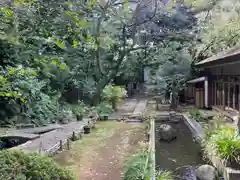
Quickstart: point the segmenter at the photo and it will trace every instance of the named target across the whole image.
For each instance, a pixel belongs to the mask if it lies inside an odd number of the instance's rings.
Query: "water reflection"
[[[166,123],[173,127],[177,131],[177,136],[176,140],[169,142],[160,141],[158,130],[161,123],[156,123],[156,169],[169,170],[173,172],[175,176],[174,180],[197,180],[196,173],[196,169],[201,165],[206,163],[202,160],[201,151],[201,147],[197,143],[193,141],[193,138],[191,133],[187,126],[182,122],[177,124],[171,123]],[[223,178],[219,178],[219,180],[223,180]]]
[[[187,126],[182,122],[181,123],[175,124],[167,123],[170,125],[177,131],[177,139],[172,141],[173,142],[168,142],[160,141],[159,138],[158,133],[158,129],[161,124],[160,123],[156,123],[156,159],[157,169],[166,170],[171,170],[176,175],[176,179],[179,180],[196,180],[195,170],[199,165],[204,164],[204,161],[201,159],[200,152],[201,149],[199,145],[194,142],[193,142],[191,133]]]

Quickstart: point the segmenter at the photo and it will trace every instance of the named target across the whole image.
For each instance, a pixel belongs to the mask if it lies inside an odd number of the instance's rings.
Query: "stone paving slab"
[[[148,100],[140,100],[135,109],[133,113],[132,114],[133,117],[137,117],[141,116],[144,111],[146,108]]]
[[[138,100],[136,99],[126,99],[118,108],[118,110],[109,116],[109,119],[112,120],[121,119],[119,118],[131,116],[136,107],[138,103]]]
[[[32,152],[39,152],[41,147],[41,151],[46,151],[52,147],[56,145],[61,141],[59,140],[65,140],[71,137],[74,131],[77,134],[82,132],[83,128],[84,125],[87,124],[88,119],[85,120],[76,122],[72,122],[68,124],[62,126],[62,128],[57,129],[41,135],[40,137],[34,140],[30,141],[24,145],[18,146],[17,148],[27,151]]]
[[[19,137],[31,140],[41,137],[40,136],[39,134],[33,134],[18,132],[11,132],[13,133],[8,133],[0,137],[6,137],[4,138],[9,137]]]

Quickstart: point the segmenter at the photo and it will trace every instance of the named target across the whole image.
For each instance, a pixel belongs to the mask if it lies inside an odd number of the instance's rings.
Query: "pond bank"
[[[223,176],[224,179],[227,180],[239,180],[240,178],[240,170],[233,169],[225,166],[222,160],[214,155],[213,151],[211,148],[207,148],[207,153],[208,151],[207,157],[211,162]],[[196,140],[200,143],[203,138],[204,132],[204,130],[200,123],[189,117],[187,113],[184,113],[183,115],[183,119],[190,129],[192,133],[196,138]]]

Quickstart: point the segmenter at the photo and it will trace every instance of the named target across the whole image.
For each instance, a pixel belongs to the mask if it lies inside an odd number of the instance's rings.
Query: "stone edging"
[[[222,161],[222,160],[217,157],[211,152],[213,152],[210,148],[206,151],[210,152],[208,154],[209,161],[210,160],[215,167],[221,172],[223,173],[223,176],[225,180],[240,180],[240,170],[236,170],[225,166],[224,165]],[[201,125],[201,124],[194,120],[189,118],[188,114],[186,113],[183,114],[183,119],[185,123],[189,128],[194,136],[197,138],[198,142],[199,142],[203,139],[204,131]]]

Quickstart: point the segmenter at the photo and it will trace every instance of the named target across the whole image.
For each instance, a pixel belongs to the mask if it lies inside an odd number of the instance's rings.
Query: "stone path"
[[[132,114],[133,117],[137,117],[141,116],[145,109],[147,105],[147,102],[149,101],[145,100],[140,100]]]
[[[133,98],[132,99],[128,98],[130,99],[126,99],[118,108],[117,112],[115,112],[109,116],[109,119],[115,120],[123,117],[127,117],[131,115],[132,115],[132,114],[136,107],[139,101],[137,99]]]
[[[60,140],[65,141],[71,137],[74,131],[77,134],[81,133],[83,129],[83,126],[88,123],[88,120],[86,119],[82,120],[84,121],[72,122],[68,123],[70,124],[62,125],[61,128],[57,129],[41,135],[40,137],[31,141],[29,141],[25,144],[19,146],[16,148],[21,149],[27,151],[33,152],[37,152],[41,151],[43,153],[50,153],[50,154],[57,150],[59,146]]]
[[[31,138],[31,140],[26,143],[19,146],[13,148],[15,148],[20,149],[31,152],[35,152],[50,153],[50,154],[58,150],[61,139],[65,143],[72,135],[74,131],[76,134],[80,134],[83,130],[83,126],[89,123],[89,119],[83,119],[83,121],[73,122],[71,122],[65,125],[58,125],[58,127],[53,127],[54,129],[53,130],[43,134],[32,134],[33,132],[37,133],[41,131],[38,131],[30,129],[26,130],[18,130],[14,132],[6,134],[9,136],[12,134]],[[140,102],[139,103],[137,99],[127,99],[118,107],[118,111],[112,114],[109,118],[109,119],[113,119],[115,120],[122,117],[126,116],[130,116],[134,111],[137,106],[139,108],[136,112],[140,110],[142,110],[143,104],[147,103],[145,102]],[[40,129],[44,131],[44,129],[45,128],[49,130],[49,126],[46,127],[42,127],[43,129]],[[57,125],[53,125],[51,126],[55,126]]]

